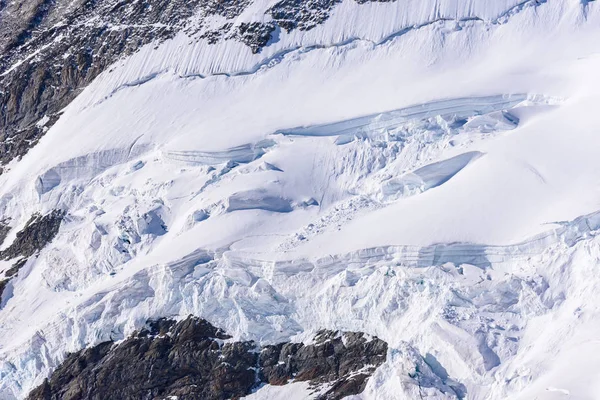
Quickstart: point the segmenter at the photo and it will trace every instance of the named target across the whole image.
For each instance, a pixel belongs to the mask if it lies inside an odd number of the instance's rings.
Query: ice
[[[0,313],[0,398],[22,398],[63,360],[66,353],[107,340],[120,340],[142,326],[148,318],[198,315],[239,339],[273,343],[306,337],[323,328],[362,331],[386,340],[391,345],[388,360],[369,381],[360,399],[426,398],[521,399],[550,396],[595,398],[600,365],[592,355],[598,352],[599,317],[597,267],[600,254],[598,105],[599,4],[573,1],[401,1],[364,3],[341,1],[324,24],[309,31],[280,32],[279,39],[255,55],[233,39],[212,46],[181,33],[161,43],[155,43],[122,60],[88,86],[22,160],[6,166],[0,178],[0,213],[11,217],[7,247],[32,214],[60,207],[68,213],[55,240],[30,261],[8,285]],[[253,398],[306,397],[306,387],[294,384],[279,388],[261,387]],[[262,18],[269,2],[256,1],[236,22]]]
[[[192,215],[192,218],[194,222],[200,222],[208,218],[209,217],[209,213],[205,210],[196,210],[198,211],[194,211]]]
[[[145,234],[159,236],[163,235],[167,232],[167,228],[164,222],[160,216],[160,209],[154,209],[156,210],[151,210],[143,214],[137,221],[137,226],[138,230],[141,234]]]
[[[254,209],[284,213],[291,212],[293,209],[290,200],[281,197],[270,195],[269,193],[261,191],[249,191],[232,194],[228,199],[228,204],[226,210],[228,212],[243,210],[250,210]]]
[[[500,125],[500,129],[509,126],[512,130],[519,121],[496,112],[513,108],[522,103],[533,100],[539,101],[537,96],[529,96],[525,94],[516,94],[514,95],[507,95],[453,99],[438,101],[392,111],[351,119],[337,123],[281,130],[277,133],[290,136],[330,136],[365,135],[369,137],[369,133],[394,129],[411,120],[421,120],[436,116],[451,116],[459,118],[490,114],[486,119],[476,118],[469,122],[471,127],[493,123],[494,128]]]
[[[144,162],[142,161],[136,161],[131,167],[131,172],[136,171],[144,167]]]
[[[258,169],[260,171],[272,171],[283,172],[281,169],[270,163],[266,162],[265,162],[261,164]]]
[[[43,194],[51,190],[57,186],[61,183],[61,177],[58,172],[54,169],[50,169],[45,173],[43,175],[39,176],[36,182],[36,188],[39,194]]]
[[[38,177],[36,181],[36,189],[40,195],[50,191],[59,185],[63,181],[67,182],[79,179],[90,179],[98,175],[107,169],[117,164],[120,164],[144,152],[145,148],[141,146],[132,147],[128,148],[105,150],[74,158],[70,160],[59,164],[49,169]]]
[[[398,178],[393,178],[383,183],[382,192],[385,197],[395,196],[404,196],[423,192],[441,185],[449,180],[469,164],[484,154],[480,152],[468,152],[449,159],[430,164],[422,167],[410,173]]]
[[[241,163],[247,163],[259,158],[264,154],[266,149],[272,146],[274,142],[269,140],[265,140],[255,144],[246,144],[221,151],[210,152],[196,151],[167,151],[163,153],[164,157],[169,160],[195,164],[214,165],[224,163],[229,161]]]
[[[497,111],[472,118],[464,124],[464,128],[468,130],[477,130],[483,132],[491,132],[516,129],[520,120],[515,116],[506,111]]]

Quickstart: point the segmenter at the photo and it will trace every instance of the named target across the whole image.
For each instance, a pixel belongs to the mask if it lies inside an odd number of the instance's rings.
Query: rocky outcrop
[[[134,2],[113,0],[33,0],[21,0],[4,4],[0,11],[0,113],[0,164],[5,164],[17,157],[24,155],[54,123],[58,118],[62,109],[67,105],[97,76],[118,59],[134,52],[147,43],[163,40],[172,36],[184,27],[187,20],[197,13],[233,18],[243,11],[249,0],[175,0],[171,1],[147,0]]]
[[[310,381],[316,386],[322,383],[328,383],[332,384],[331,388],[321,395],[320,399],[332,400],[359,393],[363,391],[369,376],[386,360],[387,344],[376,338],[368,340],[363,333],[347,332],[342,333],[322,329],[315,337],[314,344],[306,345],[299,343],[284,343],[270,346],[266,346],[262,349],[259,364],[260,368],[261,380],[272,385],[286,384],[289,380],[304,381]]]
[[[252,23],[241,23],[238,27],[238,31],[237,35],[240,41],[250,47],[254,54],[258,53],[264,47],[268,44],[272,37],[272,33],[277,27],[271,23],[264,23],[254,22]]]
[[[204,320],[192,317],[179,322],[163,319],[149,322],[148,327],[119,344],[108,342],[69,355],[49,379],[29,394],[29,400],[120,399],[163,399],[175,395],[179,399],[236,399],[248,394],[262,384],[283,385],[291,380],[308,381],[316,387],[327,382],[329,389],[320,399],[337,399],[362,392],[369,375],[386,360],[387,344],[376,338],[368,339],[361,333],[319,332],[313,344],[289,343],[260,347],[250,341],[232,341],[230,337]]]
[[[43,216],[39,214],[33,214],[22,230],[18,232],[15,239],[11,245],[0,253],[0,259],[8,260],[18,257],[27,258],[31,256],[51,242],[58,232],[61,223],[65,213],[61,210],[55,210]]]
[[[61,210],[55,210],[43,216],[39,214],[33,214],[23,229],[16,234],[16,237],[10,246],[4,250],[0,251],[0,259],[5,260],[9,260],[18,258],[11,268],[4,272],[5,279],[0,282],[0,300],[4,290],[10,279],[16,275],[21,267],[26,263],[28,258],[35,254],[52,241],[57,234],[65,213]]]
[[[0,300],[2,297],[2,295],[4,291],[10,280],[8,279],[2,279],[4,280],[0,280]]]
[[[329,13],[335,5],[341,3],[341,0],[311,0],[307,1],[299,0],[281,0],[275,4],[267,11],[279,26],[289,32],[295,29],[304,30],[309,30],[326,21],[329,17]]]
[[[277,25],[289,32],[296,29],[305,31],[310,30],[323,23],[328,19],[333,8],[343,1],[341,0],[282,0],[275,4],[267,11],[271,16]],[[370,2],[388,2],[396,0],[355,0],[357,3],[362,4]]]
[[[3,244],[3,243],[11,229],[9,223],[9,219],[5,219],[5,220],[0,221],[0,245]]]
[[[23,156],[59,118],[62,110],[94,79],[118,59],[131,54],[146,44],[167,39],[182,30],[192,37],[205,38],[211,45],[223,39],[240,41],[250,47],[253,53],[259,53],[271,40],[276,29],[280,28],[289,32],[295,29],[309,30],[329,19],[330,11],[342,0],[281,0],[265,12],[273,19],[269,22],[245,22],[235,25],[228,21],[215,30],[203,30],[203,17],[215,15],[231,20],[241,14],[252,0],[143,0],[134,2],[115,0],[19,0],[10,2],[0,2],[0,142],[0,165],[4,165],[16,158]],[[359,3],[392,0],[355,0]]]

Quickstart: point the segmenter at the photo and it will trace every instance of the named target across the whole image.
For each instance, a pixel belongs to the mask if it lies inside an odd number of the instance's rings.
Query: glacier
[[[236,339],[268,344],[292,340],[309,341],[319,329],[360,331],[388,342],[388,360],[371,376],[364,391],[351,399],[594,399],[599,391],[600,364],[594,357],[600,329],[600,279],[596,278],[600,257],[600,166],[597,104],[600,100],[600,5],[576,0],[403,0],[364,3],[347,0],[338,3],[324,22],[309,30],[280,31],[259,53],[235,39],[212,44],[183,30],[117,61],[79,92],[44,135],[22,158],[11,161],[0,176],[0,216],[9,218],[10,230],[0,250],[8,248],[33,214],[66,211],[58,235],[11,278],[0,303],[0,399],[25,399],[70,353],[109,340],[122,341],[152,318],[198,316],[225,330]],[[262,386],[247,399],[309,399],[318,395],[302,381],[283,386]],[[271,0],[252,1],[233,22],[270,22]],[[216,29],[226,21],[221,15],[204,19],[204,30]],[[0,277],[5,278],[15,260],[0,260]]]

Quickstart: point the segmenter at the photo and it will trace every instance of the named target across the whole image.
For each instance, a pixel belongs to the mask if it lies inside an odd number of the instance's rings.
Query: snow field
[[[199,315],[236,337],[264,342],[307,338],[320,328],[357,330],[386,339],[391,348],[388,360],[372,377],[361,399],[406,397],[501,399],[508,398],[594,398],[597,363],[585,355],[597,350],[597,279],[593,279],[598,261],[598,144],[598,6],[551,0],[544,2],[402,1],[361,5],[348,1],[335,8],[328,22],[310,31],[285,34],[257,55],[233,41],[211,47],[183,35],[143,50],[117,64],[83,91],[35,148],[0,177],[0,211],[14,218],[6,247],[33,212],[62,208],[69,212],[55,241],[22,269],[1,301],[0,321],[0,355],[0,398],[21,398],[62,360],[65,353],[108,339],[121,340],[151,317]],[[264,387],[253,398],[289,397],[299,384],[280,389]],[[268,2],[256,2],[239,20],[261,15]]]

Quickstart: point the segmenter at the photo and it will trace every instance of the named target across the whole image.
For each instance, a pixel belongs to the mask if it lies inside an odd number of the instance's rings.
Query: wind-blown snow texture
[[[10,228],[0,250],[8,249],[32,217],[62,211],[57,234],[15,271],[16,258],[0,261],[0,399],[22,399],[58,366],[68,353],[106,341],[126,339],[149,319],[197,316],[230,333],[234,340],[253,340],[261,345],[308,340],[320,329],[364,332],[388,343],[388,357],[354,399],[595,399],[600,391],[600,363],[597,359],[600,327],[600,238],[600,130],[600,4],[576,0],[405,0],[369,2],[351,0],[306,2],[255,0],[216,12],[193,8],[163,35],[145,36],[134,48],[115,55],[105,69],[87,77],[77,93],[46,104],[49,113],[9,114],[38,128],[28,150],[11,153],[0,179],[0,220]],[[249,399],[304,399],[316,395],[304,382],[263,387]],[[25,51],[21,59],[11,52],[7,78],[37,59]]]

